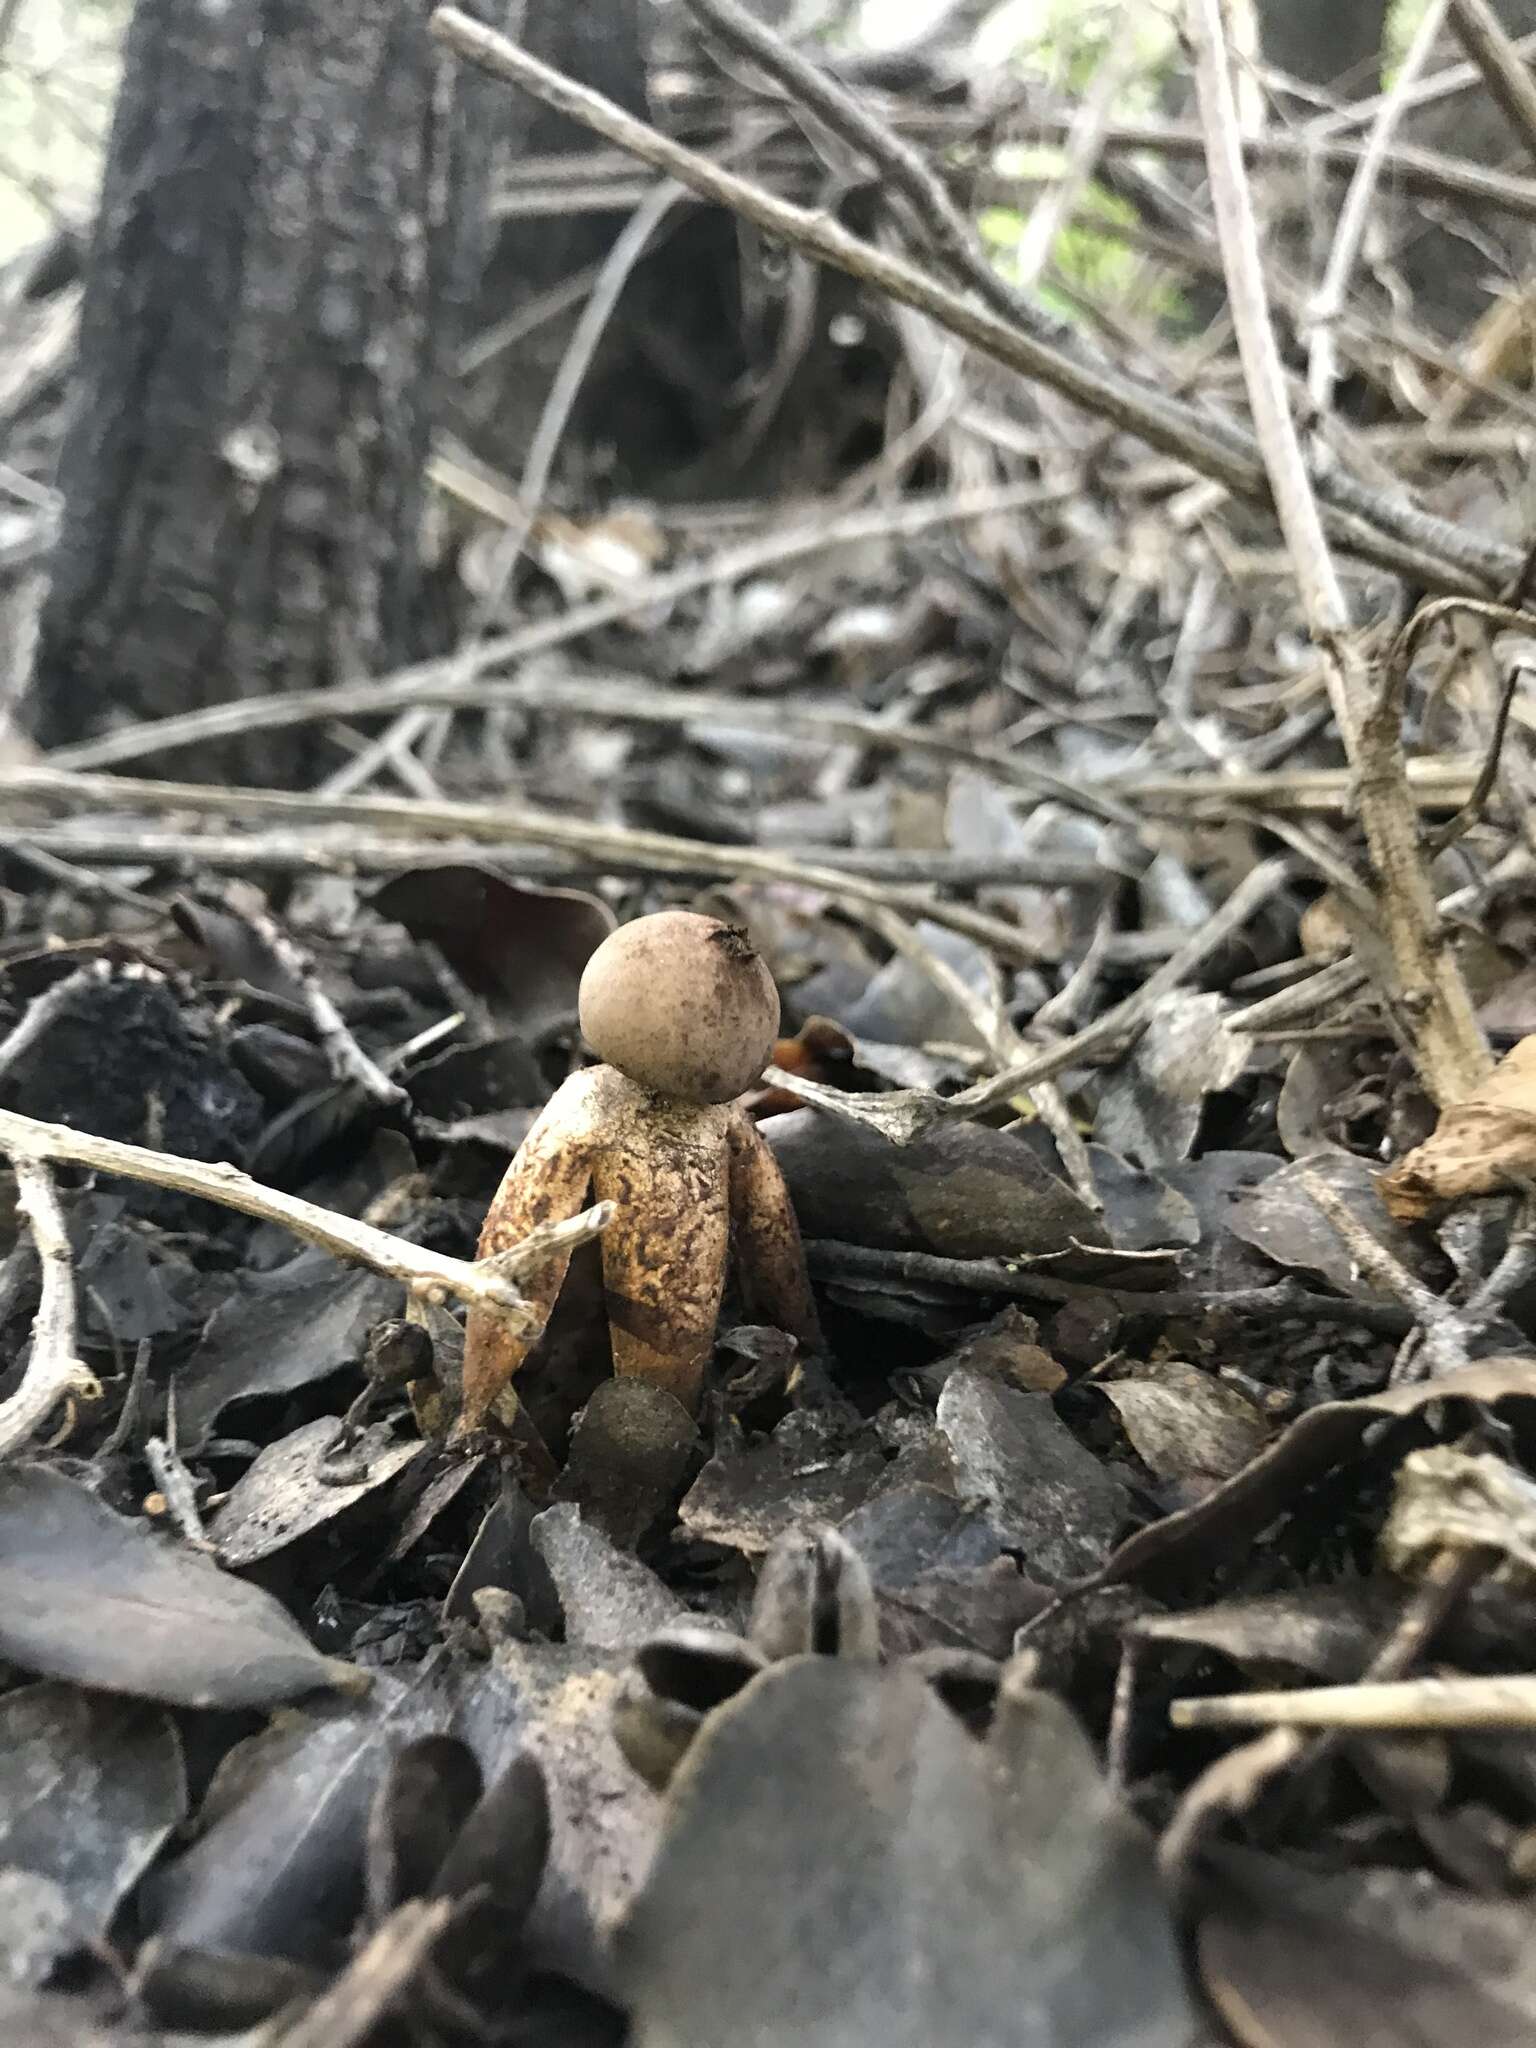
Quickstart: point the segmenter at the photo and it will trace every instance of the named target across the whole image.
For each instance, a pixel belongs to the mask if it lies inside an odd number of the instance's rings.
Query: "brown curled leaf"
[[[1457,1200],[1498,1192],[1536,1175],[1536,1035],[1522,1039],[1470,1095],[1445,1107],[1433,1134],[1379,1178],[1379,1190],[1390,1213],[1400,1222],[1414,1222]]]

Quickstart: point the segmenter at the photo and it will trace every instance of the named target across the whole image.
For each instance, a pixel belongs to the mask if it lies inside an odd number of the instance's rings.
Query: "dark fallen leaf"
[[[40,1466],[19,1466],[0,1472],[0,1654],[26,1671],[187,1707],[265,1707],[323,1687],[358,1687],[364,1682],[354,1669],[321,1656],[273,1597],[110,1509],[75,1481]]]
[[[1347,1149],[1340,1141],[1348,1118],[1339,1113],[1360,1083],[1360,1051],[1355,1041],[1304,1043],[1290,1056],[1276,1106],[1276,1130],[1288,1155],[1293,1159]]]
[[[1200,1973],[1206,1991],[1242,2048],[1333,2048],[1350,2041],[1375,2048],[1439,2048],[1439,2044],[1477,2044],[1477,2048],[1526,2048],[1536,2033],[1536,1956],[1528,1901],[1475,1896],[1438,1883],[1421,1872],[1380,1867],[1331,1872],[1227,1848],[1213,1862],[1209,1902],[1196,1933]]]
[[[1128,1580],[1155,1580],[1204,1559],[1229,1556],[1294,1499],[1298,1489],[1329,1467],[1355,1456],[1373,1425],[1413,1415],[1435,1403],[1522,1404],[1536,1399],[1536,1359],[1513,1356],[1481,1361],[1434,1380],[1347,1401],[1324,1403],[1305,1412],[1240,1472],[1199,1503],[1127,1537],[1090,1583],[1111,1584]]]
[[[422,1486],[420,1467],[412,1476],[411,1488],[414,1497],[391,1542],[384,1561],[390,1565],[405,1556],[425,1534],[439,1515],[449,1508],[463,1490],[477,1478],[485,1463],[484,1456],[462,1457],[448,1453]]]
[[[171,1717],[154,1707],[86,1692],[72,1685],[48,1682],[19,1687],[0,1698],[0,1971],[16,1982],[39,1983],[61,1956],[103,1937],[114,1914],[186,1810],[186,1785],[180,1745]],[[16,1942],[8,1911],[17,1901],[4,1882],[18,1875],[55,1888],[64,1911],[51,1941]],[[33,1917],[33,1925],[46,1924],[46,1915]]]
[[[374,1423],[359,1431],[340,1459],[329,1455],[343,1428],[339,1416],[317,1417],[264,1449],[228,1494],[207,1526],[221,1564],[237,1570],[271,1555],[343,1513],[404,1470],[427,1447],[420,1441],[399,1440],[388,1423]]]
[[[617,924],[612,912],[598,898],[577,890],[540,888],[510,881],[489,869],[461,863],[422,867],[393,878],[372,896],[375,910],[405,926],[414,939],[437,946],[452,969],[474,993],[490,1002],[501,1026],[527,1042],[575,1017],[578,984],[587,960]]]
[[[399,1312],[404,1293],[399,1284],[365,1269],[349,1269],[319,1250],[306,1249],[271,1273],[246,1273],[232,1296],[214,1313],[178,1381],[178,1423],[185,1447],[200,1445],[226,1406],[238,1399],[286,1393],[354,1364],[362,1357],[369,1328]]]
[[[230,1035],[230,1059],[270,1105],[287,1104],[324,1086],[332,1073],[323,1047],[273,1022],[256,1022],[244,1026]]]
[[[548,1085],[524,1039],[505,1036],[470,1045],[458,1046],[414,1068],[406,1081],[416,1112],[443,1126],[459,1129],[467,1120],[500,1115],[517,1108],[541,1108],[549,1093]]]
[[[917,1048],[936,1041],[981,1048],[981,1037],[963,1008],[907,954],[897,952],[873,974],[861,998],[844,1011],[842,1019],[849,1033],[888,1044]],[[995,971],[988,955],[974,941],[922,919],[914,927],[915,935],[984,1002],[993,986]]]
[[[70,1207],[69,1222],[82,1326],[87,1338],[124,1345],[136,1344],[140,1339],[190,1331],[206,1316],[217,1294],[188,1261],[166,1246],[147,1239],[143,1228],[122,1220],[123,1203],[117,1195],[98,1192],[77,1196]]]
[[[919,1331],[936,1341],[954,1340],[972,1323],[976,1304],[975,1291],[902,1277],[878,1276],[848,1270],[841,1254],[849,1248],[833,1243],[813,1241],[807,1245],[808,1262],[827,1301],[866,1319],[888,1322]]]
[[[503,1472],[499,1494],[486,1511],[443,1603],[446,1620],[475,1621],[474,1595],[488,1588],[514,1596],[528,1626],[547,1633],[557,1631],[561,1620],[560,1604],[548,1567],[533,1546],[530,1533],[535,1508],[510,1475]]]
[[[952,1373],[940,1396],[936,1421],[949,1446],[961,1498],[983,1501],[1005,1547],[1020,1552],[1025,1572],[1045,1585],[1057,1585],[1098,1569],[1129,1512],[1129,1496],[1124,1485],[1072,1436],[1047,1395],[1023,1393],[971,1372]]]
[[[1212,1151],[1192,1161],[1163,1169],[1163,1179],[1194,1208],[1199,1228],[1198,1242],[1181,1257],[1185,1285],[1214,1291],[1269,1284],[1277,1278],[1272,1264],[1234,1236],[1231,1225],[1234,1202],[1242,1191],[1266,1180],[1281,1168],[1283,1162],[1270,1154],[1241,1151]]]
[[[1023,1576],[1014,1560],[1002,1556],[1000,1536],[986,1508],[962,1503],[931,1485],[896,1486],[877,1495],[842,1523],[839,1533],[865,1560],[874,1587],[883,1653],[887,1659],[937,1647],[959,1647],[997,1658],[1008,1655],[1015,1631],[1038,1612],[1050,1597],[1046,1590]]]
[[[1399,1583],[1384,1578],[1352,1580],[1338,1585],[1304,1586],[1278,1593],[1215,1603],[1192,1612],[1147,1615],[1130,1623],[1130,1634],[1149,1643],[1194,1646],[1224,1656],[1248,1672],[1282,1673],[1344,1683],[1358,1678],[1402,1611],[1405,1591]]]
[[[966,1567],[938,1567],[922,1572],[902,1587],[877,1592],[882,1651],[888,1659],[931,1651],[962,1650],[999,1662],[1009,1655],[1018,1630],[1049,1606],[1052,1596],[1048,1589],[1025,1576],[1011,1557],[999,1557],[990,1564]]]
[[[950,775],[945,807],[945,837],[952,850],[995,861],[1034,855],[1075,856],[1086,864],[1104,853],[1104,829],[1098,822],[1045,807],[1024,818],[1012,795],[984,774],[962,766]],[[1073,933],[1086,939],[1093,913],[1089,906],[1097,891],[1081,890],[1068,894],[1033,885],[1013,885],[988,891],[1008,906],[1017,922],[1045,948],[1069,947]]]
[[[1501,1050],[1510,1044],[1536,1032],[1536,967],[1522,966],[1509,976],[1500,978],[1491,992],[1478,1005],[1478,1022]]]
[[[1187,1159],[1197,1136],[1207,1096],[1233,1085],[1250,1058],[1250,1040],[1227,1028],[1222,996],[1185,991],[1175,993],[1158,1006],[1134,1047],[1103,1082],[1095,1124],[1096,1141],[1148,1168],[1170,1165]]]
[[[833,1239],[890,1250],[925,1250],[960,1258],[1030,1255],[1107,1242],[1102,1222],[1069,1185],[1045,1170],[1029,1146],[1010,1134],[969,1122],[942,1123],[902,1147],[868,1127],[810,1109],[765,1120],[761,1127],[785,1175],[804,1237]]]
[[[1237,1236],[1261,1250],[1278,1265],[1320,1273],[1342,1293],[1371,1300],[1397,1300],[1392,1291],[1359,1270],[1347,1246],[1307,1192],[1305,1180],[1315,1177],[1339,1197],[1356,1221],[1401,1263],[1432,1282],[1439,1278],[1437,1258],[1434,1270],[1425,1274],[1425,1253],[1412,1234],[1390,1218],[1377,1191],[1377,1175],[1366,1161],[1337,1150],[1300,1159],[1239,1194],[1230,1206],[1229,1227]]]
[[[201,965],[218,981],[240,983],[286,1003],[303,1005],[306,990],[258,926],[228,901],[213,903],[185,894],[170,904],[171,915],[186,940],[202,955]]]
[[[715,1452],[682,1502],[678,1517],[691,1536],[732,1546],[752,1556],[766,1552],[780,1534],[801,1522],[838,1523],[864,1501],[880,1478],[886,1462],[874,1435],[866,1431],[849,1438],[846,1429],[811,1410],[790,1414],[770,1436],[745,1449],[729,1444]]]
[[[1127,1250],[1146,1250],[1194,1245],[1199,1239],[1199,1222],[1193,1205],[1158,1174],[1135,1167],[1100,1142],[1088,1147],[1094,1183],[1104,1205],[1104,1220],[1114,1246]]]
[[[1122,1376],[1096,1380],[1093,1387],[1115,1408],[1125,1432],[1142,1461],[1158,1478],[1184,1480],[1229,1478],[1262,1450],[1272,1431],[1265,1415],[1247,1395],[1212,1374],[1181,1360],[1154,1360]]]
[[[4,1082],[7,1105],[38,1120],[66,1123],[99,1136],[152,1145],[190,1159],[243,1161],[262,1119],[261,1099],[220,1051],[211,1015],[195,1006],[183,1009],[165,980],[154,974],[128,973],[80,985],[11,1063]],[[195,1216],[205,1228],[211,1211],[206,1204],[141,1183],[117,1182],[125,1209],[177,1223]]]
[[[574,1502],[549,1507],[532,1521],[530,1533],[533,1546],[550,1570],[564,1615],[566,1641],[600,1650],[633,1650],[642,1640],[683,1613],[683,1605],[644,1563],[617,1548],[602,1529],[587,1522]]]
[[[973,1068],[958,1055],[949,1057],[910,1047],[890,1044],[867,1036],[853,1039],[856,1074],[872,1076],[897,1088],[940,1092],[949,1084],[961,1084],[974,1077]],[[842,1085],[851,1086],[854,1077]]]
[[[865,1503],[843,1522],[838,1533],[862,1556],[877,1593],[909,1586],[923,1573],[938,1567],[956,1568],[991,1564],[1001,1553],[998,1532],[985,1509],[959,1500],[931,1486],[892,1487]]]
[[[542,1642],[503,1642],[455,1716],[454,1727],[476,1752],[488,1777],[498,1778],[512,1760],[523,1753],[537,1761],[547,1788],[550,1823],[549,1861],[525,1930],[529,1952],[595,1990],[604,1991],[609,1979],[608,1940],[612,1927],[631,1901],[654,1853],[660,1803],[624,1761],[611,1724],[624,1660],[616,1654]]]
[[[644,1890],[618,1936],[618,1961],[634,2011],[636,2048],[745,2042],[827,2048],[932,2048],[936,2042],[1017,2044],[1024,2048],[1187,2048],[1192,2025],[1170,1912],[1159,1891],[1149,1844],[1107,1797],[1083,1738],[1063,1708],[1042,1696],[1001,1702],[989,1742],[979,1744],[910,1665],[884,1670],[831,1657],[801,1657],[769,1668],[705,1721],[671,1785],[666,1831]]]
[[[937,1389],[952,1370],[969,1370],[1025,1391],[1053,1393],[1066,1382],[1066,1371],[1041,1347],[1038,1323],[1014,1304],[1009,1304],[946,1357],[917,1374],[921,1381]]]
[[[204,1829],[193,1846],[156,1877],[148,1904],[152,1930],[170,1947],[282,1958],[294,1961],[324,1961],[361,1904],[367,1818],[390,1753],[417,1736],[443,1730],[453,1710],[454,1686],[435,1665],[407,1682],[379,1673],[365,1702],[293,1712],[230,1752],[204,1803]]]

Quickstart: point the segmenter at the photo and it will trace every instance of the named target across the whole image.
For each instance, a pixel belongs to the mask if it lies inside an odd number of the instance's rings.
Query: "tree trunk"
[[[427,617],[420,541],[425,457],[444,366],[476,273],[489,137],[504,96],[433,46],[425,0],[138,0],[128,40],[82,314],[78,409],[60,461],[66,509],[25,717],[42,745],[65,743],[111,724],[286,688],[308,688],[390,669],[447,637]],[[177,757],[177,770],[272,782],[298,774],[313,743],[269,734]]]

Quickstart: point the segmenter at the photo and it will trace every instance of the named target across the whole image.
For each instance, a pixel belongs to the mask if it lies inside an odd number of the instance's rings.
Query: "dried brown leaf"
[[[1443,1108],[1435,1132],[1382,1176],[1379,1186],[1389,1211],[1398,1221],[1413,1222],[1452,1202],[1505,1189],[1536,1174],[1536,1038],[1524,1038],[1470,1095]]]

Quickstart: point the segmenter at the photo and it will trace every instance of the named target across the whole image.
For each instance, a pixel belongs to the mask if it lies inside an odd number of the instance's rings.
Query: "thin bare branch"
[[[0,770],[0,800],[23,798],[76,809],[88,804],[120,809],[125,803],[154,812],[181,810],[198,814],[331,822],[505,841],[519,840],[578,851],[601,863],[605,871],[688,876],[710,873],[723,877],[759,876],[826,891],[839,898],[876,903],[931,918],[1024,965],[1039,957],[1039,945],[1017,926],[961,904],[931,897],[919,888],[880,884],[861,876],[821,869],[774,850],[745,846],[715,846],[674,835],[572,819],[528,806],[366,797],[328,799],[290,792],[152,781],[126,777],[75,775],[45,768]]]
[[[1367,678],[1358,634],[1353,633],[1290,409],[1269,311],[1261,251],[1238,132],[1220,0],[1189,0],[1198,93],[1209,140],[1208,159],[1213,205],[1227,274],[1229,302],[1255,422],[1310,632],[1324,658],[1330,698],[1346,752],[1357,773],[1361,814],[1379,890],[1394,975],[1386,996],[1399,1007],[1425,1088],[1442,1105],[1471,1091],[1492,1066],[1456,956],[1442,941],[1437,906],[1418,836],[1390,662],[1386,683],[1366,711]]]
[[[915,538],[935,528],[1058,504],[1069,494],[1061,485],[1030,482],[990,487],[976,493],[915,498],[857,513],[812,518],[664,574],[639,579],[623,590],[483,642],[459,655],[419,663],[385,679],[231,702],[139,724],[52,752],[50,766],[101,769],[207,741],[332,718],[384,715],[418,704],[454,705],[493,701],[476,682],[490,672],[563,647],[591,632],[702,592],[875,540]],[[1071,785],[1049,776],[1035,785],[1071,803]]]
[[[76,1354],[76,1325],[73,1276],[67,1228],[52,1175],[42,1158],[12,1152],[19,1206],[29,1225],[42,1269],[42,1293],[32,1332],[31,1353],[20,1385],[0,1407],[0,1460],[14,1453],[32,1439],[61,1401],[73,1398],[96,1399],[102,1392],[98,1381]]]
[[[1536,85],[1522,49],[1511,39],[1488,0],[1450,0],[1450,25],[1531,157],[1536,160]]]
[[[1390,147],[1408,99],[1432,53],[1451,0],[1430,0],[1403,58],[1392,88],[1383,100],[1368,137],[1366,150],[1355,170],[1333,236],[1323,279],[1307,310],[1304,324],[1310,335],[1307,375],[1308,395],[1319,419],[1331,410],[1338,371],[1336,324],[1345,307],[1349,282],[1364,239],[1368,218]]]
[[[450,1257],[289,1194],[266,1187],[232,1165],[191,1160],[0,1110],[0,1149],[10,1156],[20,1179],[30,1167],[62,1161],[198,1197],[277,1225],[339,1258],[365,1265],[428,1299],[456,1299],[498,1315],[520,1334],[540,1326],[515,1283],[518,1275],[538,1265],[555,1252],[598,1236],[612,1218],[612,1204],[598,1204],[565,1223],[545,1227],[496,1258],[471,1262]]]
[[[1170,1719],[1177,1728],[1199,1728],[1249,1726],[1370,1732],[1485,1730],[1529,1731],[1536,1728],[1536,1676],[1421,1678],[1391,1682],[1179,1699],[1170,1704]]]
[[[825,213],[792,205],[736,173],[728,172],[550,67],[455,7],[439,7],[432,17],[433,32],[471,59],[763,229],[923,313],[1009,368],[1045,384],[1247,498],[1262,500],[1269,494],[1263,465],[1252,437],[1227,417],[1190,406],[1122,372],[1059,348],[949,289],[904,258],[854,236]],[[1353,547],[1389,567],[1401,563],[1404,546],[1418,558],[1439,557],[1439,579],[1465,589],[1468,577],[1486,586],[1517,573],[1518,550],[1454,526],[1339,472],[1319,480],[1319,492]]]

